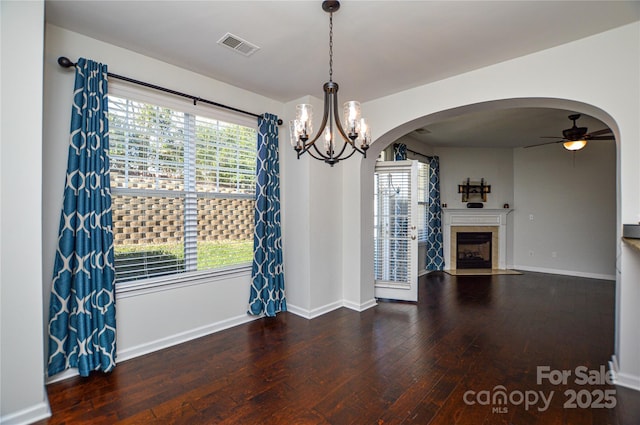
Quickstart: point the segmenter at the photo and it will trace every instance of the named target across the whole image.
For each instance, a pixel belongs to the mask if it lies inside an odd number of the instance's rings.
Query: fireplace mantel
[[[505,209],[464,208],[460,209],[448,208],[442,209],[443,215],[443,251],[445,262],[445,270],[454,270],[456,266],[454,261],[451,260],[452,254],[451,249],[455,250],[455,241],[452,241],[452,227],[464,226],[475,227],[487,227],[495,229],[497,233],[498,246],[497,253],[497,269],[506,269],[507,228],[508,224],[507,215],[514,209],[503,208]]]

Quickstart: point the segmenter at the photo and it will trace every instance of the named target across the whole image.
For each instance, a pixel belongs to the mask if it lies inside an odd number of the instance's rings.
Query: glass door
[[[418,161],[394,161],[392,162],[378,162],[375,169],[374,180],[374,253],[375,297],[379,298],[417,302],[417,254],[418,250],[417,231],[418,193]]]

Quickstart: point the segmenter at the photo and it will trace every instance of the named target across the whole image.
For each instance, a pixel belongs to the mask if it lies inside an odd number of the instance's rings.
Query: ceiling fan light
[[[564,148],[567,150],[572,151],[576,151],[581,149],[585,147],[588,141],[584,140],[578,140],[576,141],[568,141],[563,143]]]

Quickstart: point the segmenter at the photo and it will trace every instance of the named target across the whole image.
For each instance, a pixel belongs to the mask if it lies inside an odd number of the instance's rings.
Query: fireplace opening
[[[492,232],[458,232],[456,235],[456,268],[461,269],[492,268]]]

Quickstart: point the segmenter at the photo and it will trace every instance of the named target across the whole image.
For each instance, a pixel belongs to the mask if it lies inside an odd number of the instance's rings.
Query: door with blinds
[[[374,180],[374,261],[375,287],[374,294],[376,298],[410,301],[417,301],[418,290],[417,286],[418,270],[417,260],[418,244],[417,236],[418,216],[418,161],[406,161],[378,162],[375,169]]]

